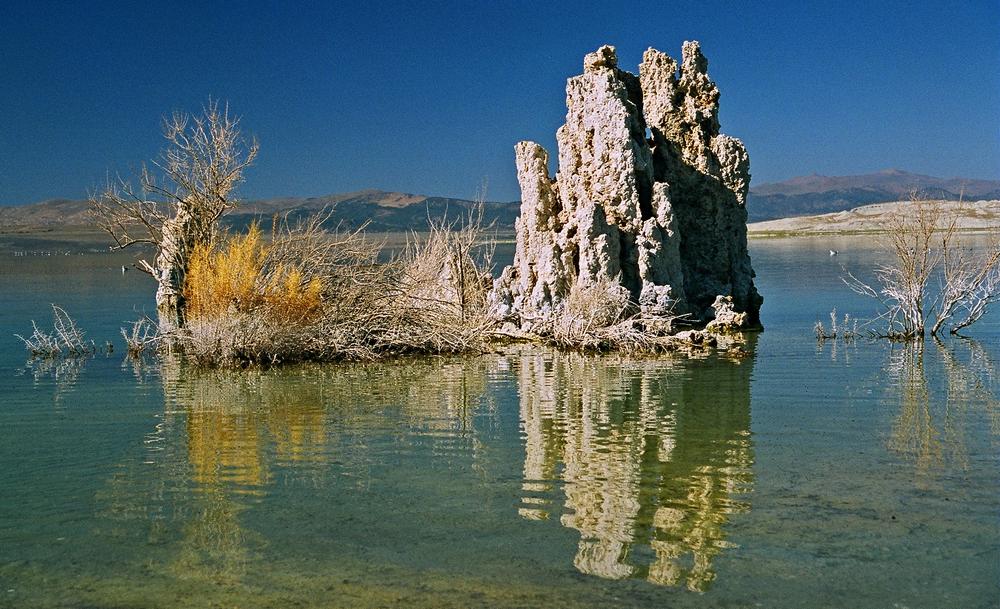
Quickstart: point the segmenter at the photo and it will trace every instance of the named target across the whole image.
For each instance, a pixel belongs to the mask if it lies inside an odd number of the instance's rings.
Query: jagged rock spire
[[[756,290],[747,250],[745,201],[749,182],[749,158],[741,141],[719,133],[718,110],[719,90],[707,75],[708,63],[697,42],[684,42],[681,64],[655,49],[646,50],[638,76],[619,69],[615,48],[607,45],[584,57],[584,73],[567,80],[567,122],[558,130],[559,168],[556,179],[548,177],[548,153],[534,142],[520,142],[515,148],[522,202],[514,264],[503,271],[491,296],[496,313],[524,324],[543,317],[562,305],[573,286],[611,278],[627,290],[638,307],[655,313],[673,309],[703,323],[712,320],[721,305],[747,325],[756,325],[761,299]]]

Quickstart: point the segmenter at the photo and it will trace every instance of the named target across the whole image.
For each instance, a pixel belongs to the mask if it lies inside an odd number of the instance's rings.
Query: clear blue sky
[[[491,200],[518,199],[512,149],[516,140],[534,139],[555,153],[554,132],[563,120],[565,78],[581,72],[582,56],[605,42],[618,46],[621,67],[634,70],[649,45],[677,57],[683,40],[700,39],[722,93],[722,130],[743,139],[749,148],[755,184],[810,173],[838,175],[895,167],[934,175],[1000,179],[1000,1],[969,2],[622,2],[572,3],[540,2],[340,3],[248,2],[136,3],[3,2],[0,13],[0,205],[58,197],[81,197],[104,181],[107,171],[125,171],[160,150],[159,117],[174,109],[198,110],[209,96],[227,100],[261,142],[261,155],[241,192],[246,198],[320,194],[370,188],[469,198],[486,177]]]

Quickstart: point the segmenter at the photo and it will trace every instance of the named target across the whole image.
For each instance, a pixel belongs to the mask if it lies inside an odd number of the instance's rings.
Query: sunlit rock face
[[[735,313],[744,313],[744,327],[758,325],[762,299],[755,288],[747,247],[745,202],[750,180],[749,158],[741,141],[719,133],[718,110],[719,91],[707,74],[707,62],[695,41],[684,43],[682,65],[654,48],[646,51],[638,76],[618,68],[614,47],[604,46],[584,58],[584,73],[567,80],[567,122],[557,131],[559,172],[554,180],[548,176],[548,153],[535,142],[519,142],[514,150],[522,195],[521,214],[516,223],[516,258],[497,280],[490,298],[496,315],[525,324],[557,310],[575,284],[588,285],[604,277],[619,281],[643,311],[658,314],[668,311],[686,314],[702,324],[714,319],[716,297],[731,297]]]

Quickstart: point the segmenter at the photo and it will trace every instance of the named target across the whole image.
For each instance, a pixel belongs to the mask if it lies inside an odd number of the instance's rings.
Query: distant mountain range
[[[969,201],[1000,199],[1000,181],[959,178],[942,178],[910,173],[895,169],[889,169],[877,173],[852,176],[829,176],[813,175],[793,178],[782,182],[764,184],[752,187],[747,204],[750,222],[844,211],[867,204],[904,200],[915,190],[922,197],[947,200],[958,200],[960,196]]]
[[[357,228],[367,223],[368,231],[396,231],[426,229],[429,220],[459,220],[465,218],[477,206],[475,202],[468,200],[372,190],[315,197],[290,197],[246,201],[225,217],[225,225],[241,229],[255,220],[268,227],[273,216],[287,214],[292,221],[327,209],[331,210],[328,226],[340,225],[346,229]],[[52,230],[64,227],[93,225],[94,221],[89,212],[89,203],[84,200],[55,199],[19,206],[0,207],[0,232],[16,232],[32,230]],[[512,227],[519,212],[519,202],[502,203],[486,202],[483,207],[483,223],[503,228]]]
[[[913,190],[929,198],[956,200],[961,196],[968,201],[1000,199],[1000,180],[981,180],[961,178],[940,178],[891,169],[872,174],[836,177],[813,175],[753,187],[748,198],[748,215],[751,222],[844,211],[864,205],[906,199]],[[395,231],[427,228],[428,219],[457,219],[468,214],[475,204],[469,200],[373,190],[315,197],[290,197],[247,201],[225,219],[228,225],[241,229],[256,219],[266,225],[275,214],[287,214],[294,218],[308,215],[332,207],[331,223],[354,229],[366,223],[371,231]],[[17,206],[0,207],[0,232],[13,232],[93,225],[86,201],[57,199]],[[519,211],[519,202],[487,202],[484,206],[484,221],[499,228],[512,228]]]
[[[367,229],[373,231],[398,231],[427,229],[429,221],[457,221],[466,219],[478,204],[470,200],[374,190],[366,190],[350,193],[304,198],[293,197],[248,201],[242,204],[225,218],[228,225],[239,227],[258,219],[265,227],[275,215],[287,215],[291,219],[309,216],[328,209],[331,213],[328,225],[340,225],[346,228],[357,228],[367,223]],[[482,223],[499,227],[512,227],[519,212],[520,202],[484,202]]]

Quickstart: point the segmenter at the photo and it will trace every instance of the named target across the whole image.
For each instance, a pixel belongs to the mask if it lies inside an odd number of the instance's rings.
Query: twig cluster
[[[52,304],[54,326],[51,332],[40,329],[34,320],[32,320],[33,334],[27,338],[18,334],[14,335],[21,340],[32,357],[43,358],[72,357],[78,357],[96,353],[96,348],[93,342],[86,340],[84,332],[78,328],[75,322],[63,308]]]
[[[830,327],[828,330],[819,319],[814,326],[814,331],[818,341],[823,342],[827,340],[835,340],[839,338],[845,342],[852,342],[861,336],[858,319],[851,319],[850,314],[845,314],[839,326],[836,308],[830,311]]]
[[[126,344],[127,354],[131,357],[138,357],[150,350],[154,350],[160,345],[162,337],[158,333],[156,324],[151,320],[147,318],[143,318],[134,322],[127,328],[121,328],[121,334]]]

